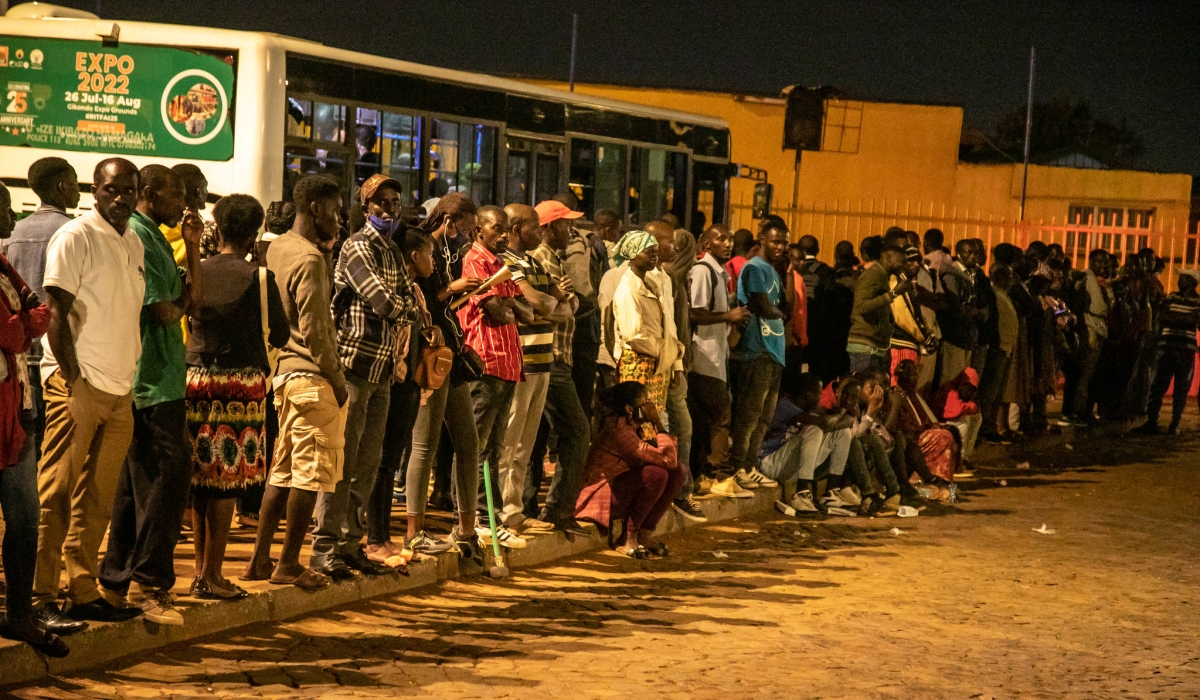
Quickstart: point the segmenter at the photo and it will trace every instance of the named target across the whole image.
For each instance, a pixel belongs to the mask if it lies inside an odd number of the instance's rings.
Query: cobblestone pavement
[[[1033,469],[988,469],[963,486],[963,502],[951,508],[931,507],[916,519],[833,519],[814,524],[767,513],[755,519],[715,525],[670,542],[674,551],[667,561],[635,562],[610,551],[513,575],[512,580],[460,579],[410,596],[368,602],[279,624],[259,625],[129,658],[104,668],[11,691],[19,698],[200,697],[323,697],[569,698],[722,697],[927,698],[1200,697],[1200,594],[1195,542],[1200,530],[1197,440],[1077,441],[1081,444],[1027,455]],[[1056,533],[1033,532],[1044,523]]]

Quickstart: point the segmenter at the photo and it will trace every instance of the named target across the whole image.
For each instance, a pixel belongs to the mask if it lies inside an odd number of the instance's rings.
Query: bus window
[[[426,193],[427,197],[439,197],[450,191],[466,192],[478,205],[494,203],[495,199],[494,175],[496,140],[496,129],[489,126],[432,119],[430,151],[430,182]]]
[[[383,136],[381,149],[383,173],[399,182],[406,188],[402,201],[405,206],[416,206],[420,201],[419,182],[420,128],[421,120],[406,114],[384,113],[382,124]]]
[[[684,196],[676,197],[677,191],[681,196],[687,187],[687,157],[684,153],[633,147],[630,174],[630,223],[643,225],[655,220],[670,212],[675,214],[681,222],[686,220],[686,205]]]
[[[536,159],[536,181],[533,205],[554,197],[558,192],[560,172],[560,159],[558,153],[538,153]]]
[[[330,104],[317,102],[313,103],[312,134],[313,140],[339,143],[343,143],[345,139],[345,113],[346,109],[345,105]]]
[[[367,178],[380,171],[380,145],[379,140],[380,118],[380,111],[362,108],[356,108],[355,148],[355,170],[356,184],[361,185]]]
[[[574,194],[579,198],[581,209],[589,220],[598,209],[608,209],[619,212],[624,211],[626,148],[623,144],[579,139],[573,139],[571,143],[570,178],[569,186]]]
[[[508,154],[506,185],[506,204],[512,203],[529,204],[530,195],[528,182],[530,171],[530,153],[526,151],[520,151],[510,150]]]
[[[286,136],[304,139],[311,139],[311,128],[312,102],[305,100],[300,100],[293,98],[288,98],[285,130]]]

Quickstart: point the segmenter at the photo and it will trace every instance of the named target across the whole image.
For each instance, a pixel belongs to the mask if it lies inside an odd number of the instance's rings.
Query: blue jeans
[[[6,588],[5,606],[8,620],[13,623],[27,619],[32,615],[32,592],[37,551],[40,510],[37,483],[37,451],[33,434],[29,431],[16,464],[0,470],[0,507],[3,511],[5,526],[2,555]]]

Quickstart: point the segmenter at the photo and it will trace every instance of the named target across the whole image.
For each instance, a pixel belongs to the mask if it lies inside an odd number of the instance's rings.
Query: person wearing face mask
[[[342,203],[341,186],[326,176],[307,176],[296,184],[293,193],[296,215],[291,229],[273,241],[267,252],[267,269],[275,275],[290,328],[290,337],[280,352],[273,388],[278,415],[279,430],[267,484],[264,493],[254,551],[242,578],[314,589],[329,587],[330,577],[298,563],[300,552],[320,492],[333,492],[342,476],[344,465],[344,437],[349,393],[344,369],[339,355],[336,329],[330,309],[331,283],[328,257],[339,232]],[[273,567],[270,553],[274,534],[285,513],[287,523],[281,555]]]
[[[336,579],[351,578],[353,570],[376,576],[392,570],[367,558],[360,542],[363,532],[359,513],[366,507],[380,462],[393,378],[395,348],[400,332],[414,320],[417,309],[407,273],[392,237],[400,225],[399,214],[402,184],[379,173],[368,178],[361,187],[361,202],[367,216],[362,229],[349,237],[341,248],[334,278],[335,293],[332,305],[337,332],[338,352],[346,379],[348,395],[343,474],[333,491],[320,493],[316,504],[311,567]]]
[[[175,582],[173,553],[180,535],[192,474],[186,403],[187,370],[181,318],[195,312],[195,302],[204,296],[199,241],[205,227],[197,212],[186,208],[184,183],[176,173],[161,165],[148,165],[139,172],[139,199],[128,225],[140,238],[145,250],[145,297],[141,320],[141,353],[133,386],[134,414],[133,440],[119,480],[112,513],[109,539],[100,574],[101,594],[118,608],[128,604],[141,608],[147,620],[166,625],[183,625],[183,617],[174,607],[170,591]],[[159,227],[180,224],[186,248],[186,278],[182,277],[170,247]]]
[[[143,242],[128,223],[138,201],[139,173],[130,161],[113,157],[97,164],[93,177],[94,210],[62,226],[49,241],[44,281],[51,314],[41,369],[47,419],[38,479],[41,513],[34,595],[42,627],[54,633],[65,622],[56,604],[60,579],[60,562],[65,560],[68,580],[67,615],[78,620],[120,621],[141,615],[139,608],[117,608],[103,598],[97,588],[97,555],[109,523],[115,490],[134,431],[133,391],[140,352],[140,324],[146,288]]]

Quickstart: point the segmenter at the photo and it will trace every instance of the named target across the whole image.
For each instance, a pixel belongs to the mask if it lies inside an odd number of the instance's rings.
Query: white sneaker
[[[702,475],[696,480],[696,488],[695,495],[706,495],[711,493],[713,486],[718,482],[714,478]]]
[[[737,485],[744,489],[757,489],[762,485],[743,469],[739,469],[732,478],[736,481]]]
[[[497,529],[497,535],[500,545],[507,548],[516,549],[524,548],[528,545],[525,539],[505,527],[501,527]],[[490,528],[477,527],[476,532],[483,544],[489,544],[492,542]]]
[[[510,529],[514,532],[525,538],[542,534],[550,534],[554,528],[553,524],[534,518],[525,518],[520,524]]]
[[[821,503],[827,508],[839,508],[844,507],[847,505],[840,497],[837,491],[828,491],[821,499]]]
[[[813,501],[811,491],[798,491],[792,498],[788,505],[798,513],[814,513],[819,512]]]
[[[768,477],[755,467],[748,473],[746,473],[746,478],[760,487],[773,487],[778,486],[778,482]]]
[[[861,497],[853,486],[848,486],[838,490],[838,495],[841,501],[848,507],[856,507],[860,505],[862,501]]]
[[[182,626],[184,622],[182,615],[174,608],[174,599],[168,590],[160,588],[142,587],[136,581],[131,583],[128,597],[130,604],[142,609],[144,618],[149,621],[164,625]]]
[[[754,494],[750,491],[740,486],[734,477],[731,477],[718,482],[713,485],[710,492],[714,495],[730,498],[753,498]]]

